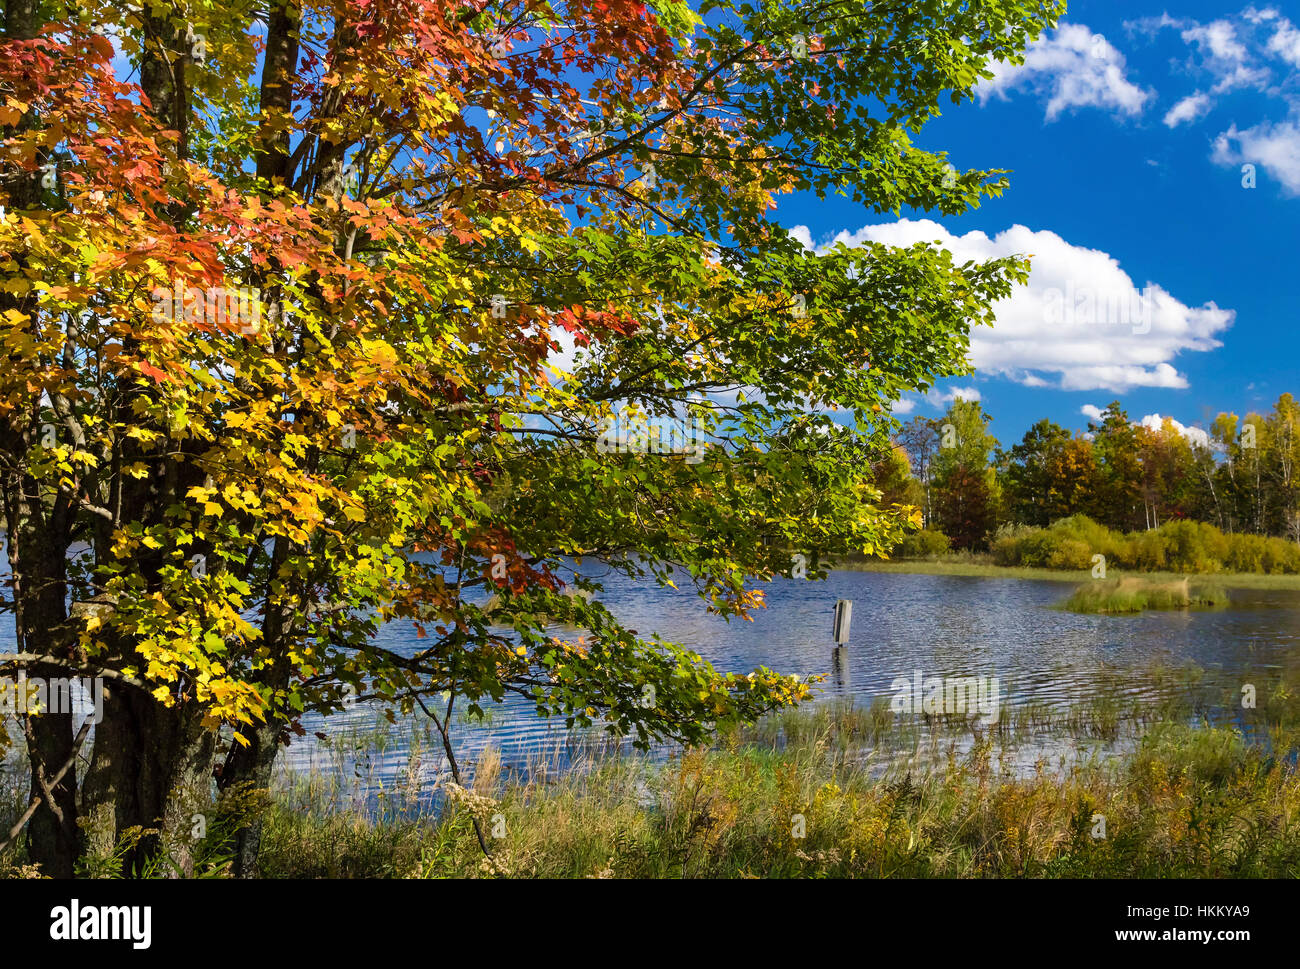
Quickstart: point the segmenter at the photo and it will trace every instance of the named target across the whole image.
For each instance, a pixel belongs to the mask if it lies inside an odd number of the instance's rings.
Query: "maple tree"
[[[71,875],[83,853],[110,850],[134,828],[147,830],[132,863],[164,852],[183,874],[193,866],[189,819],[220,789],[266,788],[277,748],[353,697],[432,717],[445,735],[454,708],[525,695],[540,712],[634,737],[703,741],[712,725],[747,720],[808,696],[808,684],[767,670],[721,674],[687,649],[631,632],[606,610],[575,563],[596,557],[624,574],[695,585],[706,608],[741,617],[763,600],[756,582],[790,570],[789,548],[809,550],[817,576],[836,554],[891,548],[917,512],[881,502],[869,469],[888,446],[890,402],[967,368],[967,334],[1027,271],[1018,258],[960,265],[935,245],[804,248],[772,218],[778,196],[795,191],[848,198],[877,213],[912,207],[955,215],[1005,188],[1002,171],[958,171],[910,137],[1060,16],[1058,2],[684,2],[497,0],[79,4],[7,0],[0,60],[0,129],[4,142],[0,234],[0,476],[17,647],[3,669],[106,677],[110,691],[85,772],[74,765],[85,734],[66,712],[22,718],[33,777],[27,851],[48,874]],[[695,420],[706,442],[694,460],[599,447],[616,413]],[[416,624],[418,650],[388,648],[374,634],[391,621]],[[235,871],[254,870],[257,823],[239,831]],[[557,620],[585,631],[572,642],[551,634]]]

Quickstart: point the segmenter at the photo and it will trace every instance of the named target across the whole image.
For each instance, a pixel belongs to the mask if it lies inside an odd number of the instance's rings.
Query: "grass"
[[[1025,707],[984,731],[968,721],[935,719],[925,739],[901,737],[917,719],[899,720],[881,703],[866,707],[835,703],[783,714],[720,738],[715,748],[685,750],[665,763],[606,751],[564,774],[503,781],[499,762],[489,757],[469,792],[458,793],[441,815],[389,815],[384,821],[325,809],[315,779],[301,777],[273,796],[263,840],[262,874],[277,877],[526,877],[581,878],[915,877],[1294,877],[1300,873],[1300,781],[1292,755],[1300,743],[1296,698],[1280,682],[1264,689],[1249,732],[1206,720],[1203,709],[1228,702],[1190,673],[1155,672],[1188,688],[1156,707],[1114,690],[1071,708]],[[1010,769],[1020,743],[1045,731],[1123,740],[1124,753],[1042,757],[1028,774]],[[472,833],[471,817],[500,832],[485,859]],[[924,757],[887,759],[882,748],[914,742]],[[1104,816],[1105,837],[1094,837]]]
[[[1087,761],[1055,773],[1043,762],[1031,777],[1015,777],[1000,768],[996,739],[989,735],[930,771],[876,774],[835,729],[818,728],[779,745],[742,743],[686,752],[663,766],[620,756],[546,785],[521,784],[496,792],[486,786],[440,819],[372,822],[357,816],[317,815],[277,800],[267,817],[261,872],[270,876],[648,878],[845,877],[1293,877],[1300,872],[1300,790],[1293,765],[1246,744],[1234,729],[1165,723],[1156,725],[1125,759]],[[502,837],[492,841],[492,857],[482,857],[468,823],[475,813],[489,830],[496,818]]]
[[[1079,583],[1090,580],[1091,570],[1062,570],[1038,567],[1002,566],[972,556],[956,560],[936,559],[872,561],[862,560],[840,562],[834,567],[841,570],[892,573],[905,573],[1011,579],[1030,579]],[[1273,590],[1300,590],[1300,574],[1216,573],[1213,578],[1225,588]],[[1110,576],[1138,576],[1156,581],[1173,581],[1185,578],[1183,574],[1165,571],[1145,572],[1107,568]]]
[[[1219,608],[1227,605],[1229,600],[1224,589],[1215,582],[1202,580],[1194,583],[1185,577],[1180,580],[1157,580],[1147,577],[1126,577],[1117,579],[1093,581],[1079,586],[1063,605],[1066,610],[1080,613],[1133,614],[1149,610],[1199,608]]]
[[[767,718],[755,726],[722,734],[712,748],[680,751],[665,763],[598,744],[565,748],[570,769],[549,772],[544,756],[525,774],[508,774],[492,750],[478,758],[468,790],[438,782],[446,799],[441,810],[431,809],[422,780],[438,762],[435,750],[415,745],[408,753],[407,769],[375,808],[360,808],[347,786],[353,773],[280,771],[273,791],[244,805],[264,818],[260,874],[280,878],[359,877],[749,878],[754,877],[977,878],[1000,877],[1296,877],[1300,872],[1300,700],[1279,680],[1260,682],[1259,705],[1228,726],[1207,715],[1232,703],[1235,688],[1191,668],[1147,671],[1172,691],[1159,706],[1132,696],[1133,672],[1115,671],[1116,681],[1091,700],[1065,708],[1040,705],[1010,711],[987,729],[965,718],[895,717],[885,704],[828,703]],[[1031,768],[1012,769],[1023,744],[1047,733],[1076,740],[1056,756],[1041,755]],[[474,818],[487,834],[492,856],[484,858],[473,831]],[[22,871],[23,858],[19,853],[0,861],[13,875]],[[1086,736],[1106,739],[1104,749],[1080,742]],[[209,856],[226,857],[216,844]]]

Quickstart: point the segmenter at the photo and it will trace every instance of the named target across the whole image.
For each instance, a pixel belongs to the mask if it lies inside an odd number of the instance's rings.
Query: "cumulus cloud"
[[[1182,69],[1196,73],[1207,74],[1215,80],[1211,93],[1217,94],[1244,87],[1266,88],[1271,78],[1271,71],[1263,61],[1272,57],[1258,20],[1251,20],[1249,9],[1234,21],[1222,18],[1204,24],[1192,18],[1172,18],[1166,14],[1159,18],[1147,18],[1126,23],[1128,29],[1152,35],[1166,28],[1175,28],[1192,53]]]
[[[959,398],[968,402],[978,402],[981,398],[981,394],[978,388],[972,387],[953,387],[946,391],[931,389],[921,398],[905,396],[893,405],[890,412],[896,415],[906,415],[913,412],[918,404],[923,401],[932,408],[939,411],[946,410],[947,406]]]
[[[1288,19],[1280,18],[1268,43],[1268,50],[1294,66],[1300,67],[1300,31]]]
[[[1293,196],[1300,195],[1300,125],[1292,121],[1275,124],[1265,123],[1240,131],[1233,125],[1215,139],[1212,157],[1217,164],[1228,166],[1251,164],[1262,166],[1270,175],[1282,184],[1285,194]]]
[[[1094,422],[1099,422],[1105,413],[1103,409],[1091,404],[1085,404],[1080,408],[1080,412]]]
[[[1155,92],[1143,89],[1127,78],[1125,58],[1105,37],[1080,24],[1064,24],[1027,47],[1023,64],[997,63],[992,66],[994,77],[980,85],[978,93],[983,100],[991,96],[1005,97],[1012,91],[1029,90],[1046,99],[1046,118],[1051,121],[1070,108],[1093,107],[1133,116],[1141,114],[1144,104]]]
[[[1153,430],[1159,430],[1167,419],[1175,430],[1192,444],[1210,448],[1210,440],[1207,432],[1201,428],[1185,425],[1175,419],[1168,417],[1164,417],[1158,413],[1145,415],[1138,424]]]
[[[1211,100],[1209,96],[1201,92],[1197,92],[1180,100],[1167,112],[1163,119],[1163,123],[1167,126],[1173,128],[1183,123],[1193,121],[1207,113],[1211,106]]]
[[[1212,304],[1190,307],[1155,283],[1147,282],[1140,288],[1109,253],[1071,244],[1055,233],[1016,225],[992,237],[975,230],[959,236],[932,220],[903,220],[841,233],[827,244],[876,242],[900,247],[933,240],[953,253],[956,262],[979,261],[1015,254],[1033,254],[1030,280],[996,305],[996,323],[991,327],[976,327],[971,334],[971,361],[983,375],[1001,375],[1027,386],[1052,386],[1065,390],[1107,390],[1123,392],[1136,387],[1185,388],[1188,381],[1171,363],[1182,352],[1212,350],[1222,345],[1215,337],[1232,325],[1235,313]]]
[[[809,228],[800,224],[789,231],[790,236],[802,244],[807,249],[812,249],[814,247]]]
[[[954,387],[944,393],[936,389],[931,389],[926,396],[929,403],[936,408],[941,408],[953,402],[959,398],[967,402],[977,402],[981,400],[981,394],[977,387]]]
[[[1207,57],[1223,60],[1244,60],[1247,55],[1247,49],[1238,41],[1235,29],[1229,21],[1220,19],[1206,25],[1196,24],[1182,30],[1181,36],[1184,41],[1198,46]]]

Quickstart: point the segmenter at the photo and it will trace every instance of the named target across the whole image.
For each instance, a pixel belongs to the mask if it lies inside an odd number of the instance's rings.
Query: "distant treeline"
[[[1041,564],[1015,555],[1075,561],[1082,550],[1059,544],[1086,532],[1091,554],[1108,551],[1096,544],[1106,535],[1117,563],[1165,561],[1134,566],[1216,571],[1186,564],[1193,561],[1216,562],[1224,569],[1247,571],[1298,571],[1253,563],[1294,562],[1300,535],[1300,405],[1289,392],[1266,414],[1218,414],[1201,440],[1188,436],[1168,418],[1158,429],[1133,423],[1118,402],[1114,402],[1082,433],[1074,433],[1044,419],[1007,450],[988,432],[989,417],[978,403],[957,399],[941,419],[915,418],[903,425],[894,451],[876,465],[876,480],[886,502],[918,506],[930,532],[941,532],[953,549],[989,550],[1008,559],[1008,564]],[[934,535],[913,537],[907,545],[928,555],[941,540]],[[1034,546],[1036,529],[1050,527],[1046,553]],[[1169,529],[1169,525],[1200,522],[1213,529]],[[1183,549],[1186,542],[1200,543],[1198,554]],[[1167,536],[1178,547],[1172,551],[1163,544]],[[1262,542],[1267,535],[1288,541]]]

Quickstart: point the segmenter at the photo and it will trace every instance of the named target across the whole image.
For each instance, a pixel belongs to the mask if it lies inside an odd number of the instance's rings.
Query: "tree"
[[[47,5],[9,0],[0,63],[5,220],[0,226],[0,459],[18,652],[0,661],[42,675],[104,675],[113,685],[84,778],[75,765],[84,734],[63,714],[26,718],[33,793],[28,853],[48,874],[71,875],[83,851],[105,852],[135,826],[155,831],[129,857],[134,870],[165,850],[183,872],[194,865],[188,819],[221,793],[266,787],[277,748],[303,732],[303,715],[336,711],[350,697],[433,718],[459,776],[447,729],[457,702],[473,711],[512,692],[570,723],[686,741],[808,696],[806,683],[765,670],[723,675],[680,646],[637,637],[593,599],[564,593],[600,587],[566,572],[572,558],[600,558],[624,574],[693,583],[708,609],[741,616],[761,601],[751,583],[790,568],[784,549],[805,548],[818,557],[888,548],[901,537],[905,513],[879,506],[869,461],[889,440],[889,403],[967,368],[968,334],[1027,272],[1020,258],[961,265],[930,245],[806,250],[769,216],[781,193],[845,194],[879,213],[906,205],[955,215],[1006,186],[997,170],[959,173],[909,140],[946,100],[961,101],[1061,13],[1058,2],[816,6],[611,2],[552,4],[506,0],[459,7],[425,1],[241,4]],[[610,426],[632,414],[685,423],[691,443],[656,455],[608,447]],[[411,657],[384,647],[374,633],[391,621],[411,622],[428,645]],[[236,871],[252,872],[260,833],[254,820],[238,834]],[[574,643],[547,635],[555,618],[587,631]],[[113,74],[114,43],[131,63],[138,84]],[[830,409],[852,415],[848,433],[828,433]],[[490,620],[477,590],[496,589]]]
[[[899,505],[920,510],[925,498],[921,483],[912,473],[907,451],[901,444],[896,444],[872,464],[872,474],[874,485],[880,493],[879,503],[884,507]]]
[[[1098,422],[1089,423],[1089,430],[1093,435],[1094,451],[1099,470],[1095,507],[1101,521],[1110,527],[1125,531],[1129,531],[1145,525],[1147,516],[1138,508],[1142,503],[1142,471],[1138,433],[1119,401],[1111,401]]]
[[[934,520],[932,496],[932,473],[933,461],[940,444],[939,421],[918,416],[903,424],[898,435],[898,441],[907,454],[910,467],[920,486],[922,498],[923,519],[928,527]]]
[[[1269,533],[1289,536],[1293,540],[1300,541],[1300,404],[1291,393],[1284,393],[1279,397],[1269,418],[1271,432],[1268,437],[1273,449],[1268,457],[1271,468],[1271,480],[1274,497],[1271,505],[1273,509],[1268,526]]]
[[[998,443],[988,431],[989,418],[978,403],[957,397],[939,425],[940,447],[934,462],[935,506],[939,527],[951,540],[953,547],[968,549],[982,547],[987,534],[995,524],[1000,498],[990,458]]]
[[[980,468],[959,463],[949,470],[936,489],[939,528],[949,538],[953,549],[979,549],[985,545],[988,534],[996,523],[996,500],[990,484],[990,475]]]
[[[1194,467],[1194,456],[1189,442],[1169,418],[1165,418],[1159,428],[1137,427],[1143,476],[1142,485],[1148,528],[1158,527],[1162,521],[1187,517],[1188,507],[1194,503],[1194,486],[1198,479]]]
[[[1072,514],[1074,510],[1061,512],[1062,498],[1055,472],[1060,463],[1059,456],[1071,439],[1069,432],[1045,418],[1029,429],[1019,443],[1000,455],[998,463],[1003,468],[1004,488],[1010,518],[1019,523],[1045,527],[1057,518]]]

